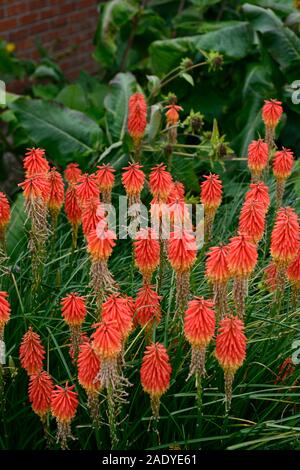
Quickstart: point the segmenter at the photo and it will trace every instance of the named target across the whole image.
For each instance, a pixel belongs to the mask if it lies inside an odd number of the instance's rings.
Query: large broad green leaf
[[[127,123],[128,107],[128,102],[131,95],[132,94],[137,91],[137,84],[134,76],[130,73],[118,73],[110,83],[111,89],[104,102],[105,107],[107,111],[107,124],[109,133],[112,141],[123,139],[125,132]]]
[[[72,161],[79,161],[100,149],[103,138],[103,132],[95,122],[82,113],[50,102],[46,102],[22,98],[11,104],[11,108],[14,112],[20,124],[27,132],[34,144],[45,149],[52,160],[62,165]]]
[[[179,65],[181,59],[186,56],[193,56],[202,49],[207,51],[212,50],[222,53],[227,61],[232,61],[242,59],[250,52],[253,41],[253,34],[248,22],[237,22],[218,30],[209,32],[205,34],[166,40],[155,41],[150,46],[149,50],[153,68],[156,74],[161,75],[169,71],[173,68]]]
[[[299,78],[300,52],[300,40],[297,35],[282,23],[272,10],[249,4],[245,4],[243,7],[244,12],[255,30],[261,34],[262,42],[274,59],[279,65],[281,70],[287,78],[289,80]]]
[[[55,100],[60,103],[72,109],[84,112],[88,106],[84,91],[82,87],[78,84],[71,84],[64,87],[56,97]]]
[[[114,65],[118,50],[117,39],[120,28],[131,20],[138,10],[137,2],[130,0],[112,0],[103,5],[100,12],[99,22],[96,37],[96,49],[95,56],[104,66],[111,67]]]

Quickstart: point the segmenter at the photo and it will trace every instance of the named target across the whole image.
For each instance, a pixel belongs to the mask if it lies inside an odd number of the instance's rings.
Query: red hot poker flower
[[[79,205],[76,192],[76,188],[74,185],[70,185],[67,190],[66,194],[65,205],[65,209],[66,215],[69,221],[73,226],[77,226],[80,224],[81,220],[81,209]]]
[[[159,324],[161,319],[160,297],[154,289],[150,285],[146,284],[139,290],[137,295],[135,304],[136,312],[135,319],[142,327],[146,327],[147,332],[151,331],[153,326]]]
[[[116,357],[120,354],[122,347],[122,335],[119,329],[119,327],[116,321],[111,320],[106,322],[102,322],[94,325],[97,329],[92,336],[92,346],[94,350],[100,359],[103,360]]]
[[[160,396],[166,392],[169,387],[172,368],[171,367],[168,354],[164,346],[158,342],[146,347],[143,359],[140,373],[142,386],[145,392],[150,395],[153,414],[157,418],[159,414]]]
[[[136,236],[136,240],[134,242],[134,249],[135,263],[138,268],[144,277],[146,282],[150,281],[151,276],[159,264],[160,258],[160,245],[156,234],[154,230],[150,228],[144,228],[139,231]]]
[[[167,199],[167,204],[171,204],[177,202],[177,201],[184,202],[185,189],[183,184],[180,182],[177,181],[172,184],[172,187]]]
[[[262,171],[266,168],[268,161],[268,145],[261,139],[255,141],[255,140],[251,142],[248,148],[248,166],[253,176],[257,177],[261,175]]]
[[[132,310],[128,304],[127,300],[119,295],[121,294],[111,294],[107,299],[102,305],[102,318],[104,322],[115,321],[124,341],[127,338],[131,331],[133,326],[133,319]]]
[[[9,222],[10,218],[10,206],[8,200],[6,196],[3,192],[0,192],[0,232],[4,230],[7,226]]]
[[[137,163],[130,164],[122,169],[126,171],[124,171],[122,177],[122,182],[127,194],[130,196],[135,196],[140,194],[143,188],[145,179],[145,173],[141,170],[142,166]]]
[[[101,363],[92,346],[90,342],[88,341],[81,344],[79,353],[78,358],[78,380],[81,386],[89,393],[93,394],[98,393],[101,388],[101,384],[99,379],[97,378],[100,371]]]
[[[158,198],[163,201],[166,201],[169,194],[171,190],[173,182],[171,174],[166,170],[166,166],[162,162],[162,164],[157,165],[152,169],[150,174],[149,181],[150,190],[153,196]]]
[[[56,419],[58,427],[57,439],[61,444],[62,449],[67,449],[67,441],[68,437],[72,437],[71,434],[70,424],[76,413],[78,405],[78,394],[72,390],[76,387],[74,385],[69,387],[67,382],[65,387],[61,387],[56,385],[51,395],[51,410],[52,414]]]
[[[64,172],[65,179],[66,179],[69,184],[74,184],[78,183],[79,180],[82,175],[81,169],[79,167],[78,163],[71,163],[69,164],[68,164]]]
[[[19,351],[21,366],[26,370],[29,375],[42,370],[43,365],[43,361],[45,357],[45,350],[40,340],[40,336],[32,330],[31,326],[28,331],[23,336]]]
[[[296,257],[299,248],[300,232],[298,217],[294,209],[290,207],[285,208],[281,208],[277,213],[274,227],[271,236],[271,245],[270,249],[271,255],[276,264],[282,266],[286,266]]]
[[[221,203],[222,199],[222,183],[220,180],[218,175],[209,173],[211,174],[203,177],[207,180],[201,183],[201,197],[200,195],[201,202],[205,207],[205,209],[212,209],[216,210]]]
[[[82,205],[82,228],[85,236],[87,237],[91,231],[96,229],[99,222],[105,218],[105,212],[99,200],[100,199],[90,199]]]
[[[257,250],[249,235],[240,234],[232,238],[228,246],[228,250],[227,261],[230,273],[234,277],[247,277],[251,274],[254,269],[257,262]]]
[[[107,261],[110,256],[111,256],[113,247],[115,246],[115,242],[116,236],[114,232],[108,229],[104,228],[102,230],[98,228],[101,222],[99,222],[96,229],[93,230],[92,229],[87,238],[88,244],[88,251],[93,261]]]
[[[265,103],[262,110],[262,117],[265,124],[267,126],[271,128],[275,128],[277,125],[281,117],[283,112],[282,103],[279,101],[273,99],[271,100],[265,100]]]
[[[84,321],[86,316],[87,310],[86,312],[85,298],[82,296],[80,296],[76,293],[70,293],[65,297],[61,300],[62,314],[64,319],[69,326],[76,326],[81,325]]]
[[[49,199],[50,191],[50,184],[48,176],[40,174],[26,178],[24,182],[18,184],[18,186],[22,188],[25,199],[29,200],[40,199],[47,203]]]
[[[104,164],[100,166],[97,166],[98,170],[96,173],[96,180],[98,185],[101,192],[106,191],[111,191],[112,188],[114,184],[115,176],[114,177],[115,169],[109,164]]]
[[[244,332],[244,325],[242,321],[236,317],[232,316],[228,316],[220,321],[219,332],[216,339],[216,350],[215,354],[218,361],[223,370],[224,370],[225,384],[226,410],[229,411],[231,405],[232,395],[232,385],[235,373],[245,360],[246,352],[246,338]]]
[[[87,202],[91,199],[99,199],[99,193],[100,195],[99,189],[97,186],[96,179],[94,174],[88,175],[90,174],[84,173],[80,178],[78,184],[76,188],[76,194],[80,205],[82,205]]]
[[[288,268],[286,272],[287,277],[291,284],[298,290],[300,289],[300,249],[296,257],[291,263]]]
[[[294,162],[294,158],[293,153],[291,150],[283,148],[282,151],[277,151],[275,154],[273,161],[273,171],[274,175],[277,180],[284,180],[288,178],[291,174]]]
[[[259,183],[254,183],[250,184],[250,188],[248,192],[246,194],[245,199],[246,201],[255,200],[262,203],[266,212],[267,212],[270,205],[269,189],[267,185],[266,185],[262,182],[257,182]]]
[[[43,371],[39,371],[31,375],[30,378],[28,391],[29,395],[29,401],[31,402],[33,411],[44,421],[46,415],[50,410],[51,395],[54,387],[53,382],[51,376],[47,372]]]
[[[140,140],[144,135],[147,123],[147,105],[143,94],[139,93],[135,93],[130,97],[128,105],[128,132],[130,136],[134,139]]]
[[[245,201],[240,214],[239,225],[239,229],[240,233],[244,233],[250,237],[252,242],[256,244],[260,241],[263,236],[265,227],[265,210],[264,205],[260,202],[256,200]]]
[[[227,258],[228,252],[228,246],[222,246],[211,247],[207,255],[206,268],[205,274],[207,278],[213,285],[214,300],[217,314],[217,319],[222,318],[226,314],[227,310],[227,285],[230,278],[230,272],[228,266]]]
[[[27,149],[23,163],[24,169],[26,173],[26,177],[35,176],[39,174],[46,174],[50,168],[48,162],[45,157],[45,150],[38,148]]]
[[[3,340],[3,333],[5,325],[6,325],[10,318],[10,314],[11,310],[10,305],[7,299],[8,297],[8,293],[3,291],[0,291],[0,340]]]
[[[50,193],[48,203],[49,210],[56,214],[59,212],[63,204],[64,200],[64,185],[62,177],[58,171],[57,172],[54,166],[49,173]]]
[[[170,234],[170,238],[168,242],[168,257],[171,264],[173,268],[176,272],[184,272],[189,271],[196,259],[197,249],[195,235],[186,230],[176,230]]]

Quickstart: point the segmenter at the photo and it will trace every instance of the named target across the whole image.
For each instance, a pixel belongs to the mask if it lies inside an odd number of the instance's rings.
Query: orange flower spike
[[[0,192],[0,234],[5,231],[6,228],[9,223],[10,219],[10,205],[6,196],[3,192]],[[1,239],[1,234],[0,237]]]
[[[64,172],[64,176],[66,180],[69,184],[74,184],[78,183],[79,180],[82,175],[82,173],[78,163],[72,163],[68,164]]]
[[[276,193],[277,207],[281,207],[284,192],[285,184],[286,179],[291,175],[294,162],[294,158],[293,153],[291,150],[283,148],[282,151],[277,151],[273,159],[273,172],[276,179]]]
[[[170,238],[168,242],[168,257],[172,267],[177,272],[181,273],[189,271],[196,260],[197,250],[196,242],[194,234],[189,231],[185,230],[176,230],[170,234]]]
[[[122,335],[123,341],[127,338],[131,331],[133,326],[133,319],[132,310],[128,304],[127,299],[120,296],[120,294],[111,294],[107,299],[102,305],[102,320],[105,322],[114,321],[118,325],[118,329]]]
[[[179,121],[179,111],[183,111],[183,108],[180,106],[175,104],[171,104],[164,107],[167,109],[166,116],[167,121],[167,125],[168,127],[174,125],[176,125]]]
[[[166,204],[171,204],[177,201],[184,202],[185,189],[183,184],[180,182],[177,181],[172,184],[171,190],[169,194],[166,202],[168,203]]]
[[[99,323],[93,326],[97,328],[92,337],[92,345],[94,350],[100,359],[103,360],[111,358],[118,356],[121,351],[122,347],[122,335],[117,322],[113,320],[108,321]]]
[[[205,239],[208,240],[211,238],[213,224],[215,216],[217,209],[220,205],[222,200],[222,183],[220,180],[218,175],[209,173],[211,174],[203,177],[207,180],[201,183],[201,187],[200,202],[204,205],[205,221]]]
[[[34,373],[42,370],[43,365],[43,361],[45,357],[45,350],[40,340],[40,336],[32,330],[31,326],[23,336],[22,340],[19,353],[21,365],[27,372],[30,375]]]
[[[264,205],[260,202],[256,200],[251,200],[245,202],[241,210],[239,222],[239,232],[248,235],[253,243],[257,244],[263,236],[265,227],[265,210]]]
[[[85,302],[85,298],[82,296],[80,296],[76,293],[70,293],[65,297],[61,300],[62,314],[64,319],[69,326],[77,326],[82,325],[85,319],[87,312]]]
[[[289,281],[297,291],[298,290],[300,289],[300,250],[299,250],[297,255],[288,267],[286,274]]]
[[[166,201],[170,192],[172,188],[173,183],[171,174],[166,170],[166,165],[162,164],[157,165],[152,169],[150,174],[149,181],[150,190],[153,196],[159,198],[162,202]]]
[[[271,255],[274,261],[278,266],[285,267],[296,257],[299,249],[300,232],[298,216],[293,208],[288,207],[279,209],[276,215],[275,224],[271,236],[271,245],[270,249]]]
[[[37,175],[26,178],[24,182],[18,184],[18,186],[22,188],[25,199],[30,200],[41,199],[43,202],[48,203],[50,192],[50,184],[48,176],[41,174]]]
[[[144,95],[141,93],[134,93],[130,98],[128,104],[128,132],[131,137],[135,140],[139,140],[143,138],[145,131],[147,123],[147,106]]]
[[[79,205],[76,193],[76,188],[74,185],[70,185],[66,191],[65,208],[66,215],[70,223],[74,226],[79,226],[81,222],[81,209]]]
[[[54,387],[52,379],[50,375],[46,372],[41,370],[41,371],[35,373],[30,376],[29,387],[28,386],[29,401],[31,402],[34,413],[38,415],[43,422],[45,421],[47,413],[50,411],[51,397],[52,392]]]
[[[141,382],[144,391],[150,395],[152,411],[155,418],[159,418],[160,397],[166,392],[170,385],[170,381],[172,369],[170,363],[169,357],[165,347],[157,342],[146,347],[140,372]]]
[[[216,246],[211,248],[207,255],[206,268],[205,274],[210,282],[227,282],[230,278],[230,274],[228,266],[227,258],[228,252],[228,246]]]
[[[269,189],[267,185],[266,185],[262,182],[257,182],[259,183],[254,183],[250,184],[250,188],[245,197],[245,201],[256,200],[262,203],[266,212],[267,212],[270,205]]]
[[[85,203],[86,203],[91,199],[99,199],[100,192],[98,187],[97,184],[96,179],[94,174],[90,174],[84,173],[79,179],[76,189],[76,193],[79,204],[81,206]]]
[[[152,274],[159,265],[160,257],[160,245],[156,234],[154,230],[150,228],[144,228],[139,231],[136,236],[136,239],[133,244],[134,248],[135,263],[138,268],[142,274],[145,282],[150,282]]]
[[[105,212],[99,200],[100,199],[91,199],[82,205],[82,217],[81,215],[82,223],[82,227],[85,237],[88,237],[89,233],[93,230],[95,230],[99,222],[105,218]]]
[[[27,178],[41,174],[47,174],[50,168],[49,164],[45,157],[45,150],[38,148],[28,148],[23,161],[23,164],[26,175]]]
[[[76,387],[74,386],[68,386],[68,381],[65,387],[61,387],[56,385],[51,395],[51,410],[52,414],[56,419],[58,428],[57,435],[57,439],[60,444],[62,449],[67,449],[67,442],[68,438],[72,438],[70,425],[72,420],[75,416],[77,410],[78,404],[78,394],[72,390]]]
[[[232,396],[232,387],[234,376],[239,367],[243,364],[246,356],[246,337],[244,333],[244,325],[242,321],[236,317],[229,315],[220,321],[219,331],[216,340],[216,348],[215,355],[220,365],[224,371],[225,385],[226,409],[227,413],[230,409]]]
[[[211,247],[207,255],[206,265],[206,269],[205,274],[208,280],[212,283],[213,287],[214,300],[217,313],[217,319],[222,318],[226,313],[228,308],[227,303],[227,288],[228,282],[231,276],[229,271],[227,259],[228,251],[228,246],[217,246],[215,247]]]
[[[240,318],[243,318],[245,311],[245,301],[248,290],[248,280],[256,265],[258,256],[256,247],[249,236],[244,234],[240,234],[237,236],[232,238],[228,246],[227,262],[230,273],[234,280],[233,293],[237,313]]]
[[[268,144],[261,139],[255,141],[255,140],[251,142],[248,148],[248,166],[251,172],[253,178],[259,178],[263,171],[266,167],[268,163]]]
[[[52,224],[55,226],[57,222],[57,218],[64,201],[64,185],[62,177],[58,171],[57,172],[54,166],[50,171],[49,174],[50,191],[48,203],[48,207],[50,211],[52,218]]]
[[[266,126],[271,128],[275,128],[279,122],[283,112],[282,103],[279,101],[273,99],[271,100],[265,100],[265,103],[262,109],[262,118]]]
[[[96,180],[98,185],[101,192],[106,191],[111,191],[113,187],[115,179],[114,172],[115,174],[115,169],[109,164],[104,164],[100,166],[97,166],[98,170],[96,173]]]
[[[214,334],[215,328],[215,323],[214,301],[206,300],[202,297],[194,297],[194,300],[188,302],[188,307],[184,316],[184,332],[186,338],[192,347],[192,358],[191,360],[189,377],[194,374],[201,377],[205,375],[205,359],[206,349]]]
[[[240,234],[232,238],[228,246],[228,252],[227,259],[228,267],[230,272],[233,277],[249,277],[256,265],[258,256],[256,247],[249,236],[244,234]]]
[[[8,322],[10,318],[11,308],[9,303],[7,299],[8,297],[8,293],[4,291],[0,291],[0,341],[3,340],[4,327]]]
[[[149,335],[152,330],[153,326],[159,324],[161,319],[160,297],[154,289],[150,285],[146,284],[139,290],[136,299],[135,306],[136,310],[135,319],[142,327],[146,327],[146,331]]]
[[[102,222],[99,222],[96,229],[91,230],[91,231],[87,237],[88,245],[88,251],[93,261],[107,261],[110,256],[111,256],[113,248],[115,245],[116,234],[112,231],[108,229],[102,228],[104,229],[99,229],[99,225]],[[106,223],[104,220],[103,222],[105,225]]]
[[[97,377],[100,371],[101,363],[99,358],[96,354],[90,342],[86,341],[81,344],[77,362],[78,364],[78,380],[80,384],[85,390],[89,395],[97,394],[101,388],[101,383]]]

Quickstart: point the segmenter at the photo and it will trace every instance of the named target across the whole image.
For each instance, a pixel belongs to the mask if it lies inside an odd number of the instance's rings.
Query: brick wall
[[[20,58],[37,60],[39,56],[35,42],[37,38],[54,59],[58,62],[69,79],[75,79],[81,69],[93,73],[98,69],[98,64],[90,57],[93,50],[93,38],[96,30],[98,18],[97,5],[100,1],[94,0],[0,0],[0,37],[16,44],[16,53]]]

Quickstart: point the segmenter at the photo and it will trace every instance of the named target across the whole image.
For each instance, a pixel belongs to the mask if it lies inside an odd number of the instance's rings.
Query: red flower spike
[[[270,250],[273,260],[278,264],[282,266],[287,266],[296,256],[299,249],[300,231],[298,217],[294,209],[290,207],[279,209],[276,215],[275,224],[271,236],[271,245]]]
[[[101,388],[101,384],[99,379],[97,377],[99,373],[101,365],[99,358],[96,354],[89,341],[81,343],[78,359],[78,380],[80,384],[88,393],[92,393],[99,392]]]
[[[70,184],[74,184],[78,183],[79,180],[82,175],[81,169],[79,167],[78,163],[71,163],[69,164],[68,164],[64,172],[64,176],[68,183]]]
[[[76,293],[70,293],[65,297],[61,300],[62,314],[64,319],[69,326],[77,326],[81,325],[84,321],[86,316],[87,310],[86,312],[85,298],[82,296],[80,296]]]
[[[220,321],[219,331],[216,340],[216,357],[220,365],[225,371],[229,371],[235,373],[237,369],[241,366],[245,359],[246,355],[246,338],[244,332],[244,325],[242,321],[236,317],[229,315]]]
[[[274,100],[265,100],[265,103],[262,109],[262,118],[266,126],[271,128],[275,128],[277,125],[281,117],[283,112],[282,103],[279,101],[272,99]]]
[[[211,174],[203,177],[207,180],[201,183],[201,193],[200,197],[201,201],[207,211],[207,209],[212,209],[216,210],[220,205],[222,200],[222,183],[220,180],[218,175],[209,173]]]
[[[128,304],[127,299],[120,296],[120,294],[111,294],[107,299],[102,305],[102,320],[107,323],[113,321],[118,325],[118,329],[121,334],[123,339],[127,338],[131,331],[133,326],[133,319],[132,310]]]
[[[262,203],[266,212],[267,212],[270,205],[269,189],[267,185],[266,185],[262,182],[258,182],[256,183],[250,184],[250,188],[245,197],[245,201],[255,200]]]
[[[0,192],[0,231],[5,229],[7,226],[10,220],[10,205],[6,196],[3,192]]]
[[[149,184],[152,195],[162,200],[162,201],[166,201],[169,194],[171,190],[173,183],[171,174],[166,170],[166,166],[164,164],[160,164],[152,168],[149,179]]]
[[[96,229],[92,230],[89,234],[87,238],[88,244],[88,251],[93,261],[107,261],[110,256],[111,256],[114,245],[115,247],[115,242],[116,236],[114,232],[110,230],[103,228],[104,229],[99,228],[100,222],[99,222]]]
[[[76,385],[68,386],[67,382],[65,387],[63,387],[56,385],[51,395],[51,410],[52,414],[58,421],[63,422],[70,422],[75,416],[77,410],[78,404],[78,397],[77,393],[73,391]]]
[[[4,291],[0,291],[0,340],[3,339],[3,331],[5,326],[8,322],[10,318],[10,316],[11,310],[10,305],[7,299],[8,297],[8,293]]]
[[[28,331],[23,336],[19,351],[21,366],[26,370],[29,375],[42,370],[43,365],[43,361],[45,357],[45,350],[40,340],[40,336],[32,330],[31,326]]]
[[[227,259],[228,251],[228,246],[217,246],[215,247],[211,247],[207,255],[205,276],[212,282],[226,282],[229,280],[230,276]]]
[[[99,200],[100,199],[91,199],[82,205],[82,217],[81,215],[82,223],[83,234],[87,237],[91,231],[96,229],[99,222],[105,218],[105,212]]]
[[[96,181],[98,185],[101,192],[106,191],[111,191],[112,187],[113,187],[115,178],[114,174],[115,170],[110,164],[104,164],[100,166],[97,166],[98,170],[96,173]]]
[[[133,244],[134,248],[135,263],[138,268],[142,274],[144,276],[148,279],[152,274],[155,270],[159,264],[160,258],[160,245],[156,235],[155,231],[150,228],[144,228],[139,231],[136,236],[136,239]]]
[[[253,175],[256,176],[260,175],[267,165],[268,161],[268,145],[261,139],[255,141],[255,140],[251,142],[248,148],[248,166]]]
[[[87,202],[91,199],[99,199],[100,192],[98,187],[97,186],[96,179],[94,174],[88,175],[90,174],[84,173],[80,178],[78,184],[76,188],[76,193],[78,200],[79,204],[82,205]]]
[[[31,375],[28,388],[29,400],[31,402],[33,411],[43,420],[48,412],[50,411],[51,395],[54,387],[53,382],[51,376],[47,372],[43,371],[39,371]]]
[[[94,325],[97,329],[92,335],[92,346],[95,352],[101,360],[109,359],[116,357],[121,353],[122,347],[122,335],[119,329],[117,322],[110,320],[112,321],[102,322]]]
[[[74,185],[70,185],[67,190],[66,192],[65,205],[65,212],[67,217],[69,221],[72,225],[77,226],[80,224],[81,220],[81,209],[79,205],[76,192],[76,188]]]
[[[247,278],[251,274],[254,269],[256,265],[258,256],[256,247],[249,236],[244,234],[240,234],[237,236],[232,238],[228,246],[228,250],[227,261],[229,270],[232,276],[238,278]]]
[[[194,234],[186,230],[176,230],[170,234],[170,238],[168,242],[168,257],[172,267],[177,272],[185,272],[190,270],[192,266],[196,259],[197,253],[197,247],[195,238]]]
[[[294,162],[294,158],[293,153],[291,150],[283,148],[282,151],[277,151],[275,154],[273,161],[273,172],[276,179],[280,181],[285,180],[291,175]]]
[[[157,293],[151,286],[146,284],[139,290],[136,299],[135,306],[136,312],[135,319],[141,327],[145,327],[149,331],[155,325],[159,325],[161,318],[160,297]]]
[[[134,139],[141,139],[144,135],[147,123],[147,106],[144,95],[140,93],[135,93],[130,97],[128,105],[128,132],[130,136]]]
[[[184,332],[187,339],[192,346],[197,347],[207,347],[214,334],[215,328],[215,320],[214,303],[210,300],[206,300],[202,297],[195,297],[194,299],[188,302],[188,307],[185,313],[184,320]]]
[[[122,177],[122,182],[127,194],[135,196],[140,194],[143,188],[145,180],[145,173],[140,169],[144,167],[137,163],[130,163],[128,167],[123,168],[124,171]]]
[[[54,166],[50,171],[49,173],[50,193],[48,202],[48,206],[50,210],[59,211],[61,208],[63,204],[64,200],[64,185],[62,177],[58,171],[57,172]]]
[[[287,277],[291,284],[293,284],[296,289],[300,289],[300,250],[299,250],[297,255],[291,263],[288,268],[286,272]]]
[[[263,236],[265,227],[265,209],[264,205],[260,202],[256,200],[251,200],[245,202],[241,210],[239,222],[239,232],[248,235],[255,244],[259,242]]]
[[[48,176],[43,174],[36,175],[26,178],[24,182],[18,184],[18,186],[22,188],[25,199],[41,199],[47,203],[49,199],[50,191],[50,184]]]
[[[146,393],[150,394],[150,396],[159,397],[166,392],[169,387],[172,368],[171,367],[168,354],[164,346],[157,342],[147,346],[144,355],[140,372],[141,378],[141,383],[143,388]]]
[[[50,168],[49,164],[45,157],[45,150],[38,148],[34,148],[30,149],[28,148],[23,161],[23,164],[26,175],[27,178],[41,174],[46,174]]]

